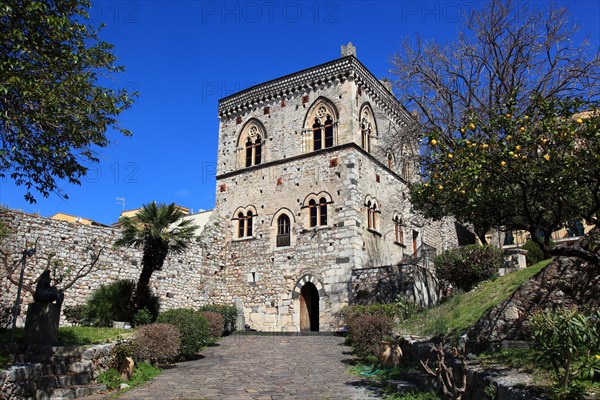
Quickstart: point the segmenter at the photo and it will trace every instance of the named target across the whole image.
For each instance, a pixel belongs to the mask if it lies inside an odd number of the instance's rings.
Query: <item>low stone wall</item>
[[[440,298],[440,292],[439,285],[432,272],[420,265],[401,265],[356,269],[352,273],[352,302],[356,304],[387,303],[391,303],[403,298],[423,307],[431,306],[438,303]]]
[[[546,400],[548,399],[537,394],[539,388],[533,387],[533,379],[530,375],[506,368],[502,366],[486,365],[485,369],[475,361],[469,361],[467,368],[467,384],[463,400],[479,400],[487,398],[486,391],[491,386],[496,393],[495,400]],[[430,366],[434,366],[436,358],[432,351],[434,344],[429,342],[424,342],[410,338],[404,338],[401,343],[402,353],[402,365],[422,368],[419,361],[428,362]],[[434,388],[439,389],[436,378],[422,372],[401,373],[402,378],[424,388]],[[451,354],[446,351],[446,365],[456,365],[453,361]]]

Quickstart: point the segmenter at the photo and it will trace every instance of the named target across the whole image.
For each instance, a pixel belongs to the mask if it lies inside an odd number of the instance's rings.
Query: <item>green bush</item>
[[[120,374],[115,368],[111,368],[99,374],[97,378],[98,382],[106,385],[107,389],[112,390],[119,389],[121,382]]]
[[[341,312],[341,316],[347,326],[350,319],[356,316],[363,315],[384,316],[395,322],[401,322],[409,318],[420,310],[417,304],[401,299],[396,302],[397,303],[362,305],[353,305],[344,307]]]
[[[180,354],[187,359],[193,356],[204,346],[208,343],[209,337],[209,330],[207,322],[201,311],[197,311],[192,309],[187,309],[181,308],[166,311],[160,314],[157,319],[157,323],[166,323],[171,324],[177,327],[181,334],[181,343]]]
[[[86,302],[87,318],[93,326],[111,327],[113,321],[130,321],[130,313],[129,302],[135,285],[133,281],[127,280],[119,280],[107,285],[103,285],[93,292],[90,297]]]
[[[389,317],[381,315],[372,315],[364,314],[352,317],[348,322],[348,337],[354,350],[356,355],[360,357],[379,356],[383,340],[392,335],[392,321]]]
[[[582,379],[597,380],[600,375],[600,321],[600,309],[588,314],[575,310],[560,310],[539,312],[531,316],[531,327],[532,337],[540,352],[540,361],[545,363],[551,367],[557,381],[557,387],[562,392],[566,392],[565,396],[572,396],[580,391],[575,379]]]
[[[129,357],[135,360],[135,355],[136,349],[134,343],[128,340],[126,341],[120,341],[111,349],[109,357],[109,367],[117,370],[126,362],[126,358]]]
[[[88,326],[90,322],[88,318],[88,311],[86,305],[82,304],[72,306],[65,306],[62,310],[65,317],[67,321],[76,326]]]
[[[208,311],[203,311],[203,314],[207,321],[209,329],[209,333],[210,337],[215,339],[221,337],[224,331],[224,322],[223,317],[219,313]]]
[[[173,362],[179,354],[179,350],[181,346],[181,335],[178,328],[170,324],[157,323],[140,326],[136,331],[132,339],[135,351],[135,359],[138,361],[147,361],[154,365],[161,365]]]
[[[112,326],[112,321],[125,321],[132,322],[131,310],[130,305],[133,292],[135,288],[135,283],[130,280],[119,280],[107,285],[103,285],[91,294],[85,305],[86,315],[85,319],[95,326]],[[158,314],[159,308],[159,297],[155,296],[150,293],[142,302],[143,308],[147,310],[152,316],[151,321],[155,319]]]
[[[522,249],[527,251],[526,258],[526,262],[527,266],[530,266],[536,264],[541,261],[545,259],[544,253],[538,244],[530,240],[529,239],[526,243],[521,246],[521,250]],[[553,245],[551,242],[551,246]]]
[[[150,312],[148,309],[144,308],[141,309],[133,315],[132,322],[133,326],[135,327],[150,324],[155,318]]]
[[[437,256],[433,260],[437,277],[442,280],[451,284],[455,287],[463,291],[468,292],[479,283],[485,280],[492,279],[497,275],[498,271],[503,265],[503,254],[501,249],[493,246],[470,245],[449,250],[444,252]]]
[[[207,311],[219,313],[223,318],[224,326],[223,333],[230,333],[236,330],[236,322],[238,314],[238,310],[235,306],[217,305],[205,305],[200,308],[200,311]]]

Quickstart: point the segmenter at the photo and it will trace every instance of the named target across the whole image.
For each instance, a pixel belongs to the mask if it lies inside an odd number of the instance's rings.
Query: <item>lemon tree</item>
[[[600,265],[598,254],[581,248],[559,246],[551,249],[548,243],[552,232],[577,220],[585,220],[591,224],[598,224],[597,214],[600,207],[600,114],[598,104],[568,97],[555,99],[538,96],[530,100],[528,107],[519,110],[517,101],[510,102],[490,118],[483,120],[475,113],[468,114],[462,126],[454,132],[431,131],[426,135],[422,166],[425,177],[423,182],[412,187],[411,194],[413,205],[428,217],[437,218],[452,215],[460,222],[471,224],[483,232],[492,227],[501,227],[528,231],[533,239],[549,254],[577,256]]]

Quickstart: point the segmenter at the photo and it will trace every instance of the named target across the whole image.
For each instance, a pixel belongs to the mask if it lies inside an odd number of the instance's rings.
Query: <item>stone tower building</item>
[[[408,129],[414,118],[396,99],[386,84],[379,81],[357,60],[353,46],[342,46],[342,58],[257,85],[220,100],[218,109],[220,118],[215,217],[227,222],[224,246],[228,253],[224,268],[227,296],[242,303],[246,324],[261,331],[334,330],[337,326],[336,313],[352,300],[352,271],[366,268],[397,265],[420,256],[423,248],[443,249],[446,242],[455,242],[455,237],[411,214],[407,194],[407,183],[418,178],[415,160],[418,149],[417,138],[408,136]],[[405,137],[402,147],[389,147],[392,137]]]

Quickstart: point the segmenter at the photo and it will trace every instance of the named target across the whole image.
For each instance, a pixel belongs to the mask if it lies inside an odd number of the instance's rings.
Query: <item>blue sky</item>
[[[38,203],[31,205],[23,199],[24,189],[16,186],[8,179],[0,180],[0,205],[48,216],[61,212],[94,219],[103,223],[115,223],[122,208],[115,198],[125,198],[125,209],[134,209],[149,201],[172,202],[197,210],[214,208],[218,123],[217,108],[219,99],[250,86],[338,58],[341,45],[350,41],[356,46],[358,59],[379,78],[389,77],[389,57],[398,50],[401,39],[418,33],[424,37],[442,41],[455,37],[459,12],[481,5],[481,1],[237,1],[111,1],[94,1],[90,13],[93,21],[107,23],[100,37],[115,45],[115,53],[126,70],[113,85],[140,91],[139,100],[121,118],[122,125],[134,132],[130,139],[109,131],[113,144],[101,152],[101,163],[92,166],[81,186],[63,184],[62,189],[71,197],[65,201],[54,195],[48,198],[37,196]],[[557,4],[566,4],[572,17],[581,25],[581,33],[589,37],[595,49],[600,45],[600,3],[595,0],[576,0]],[[535,7],[546,7],[547,2],[532,2]]]

